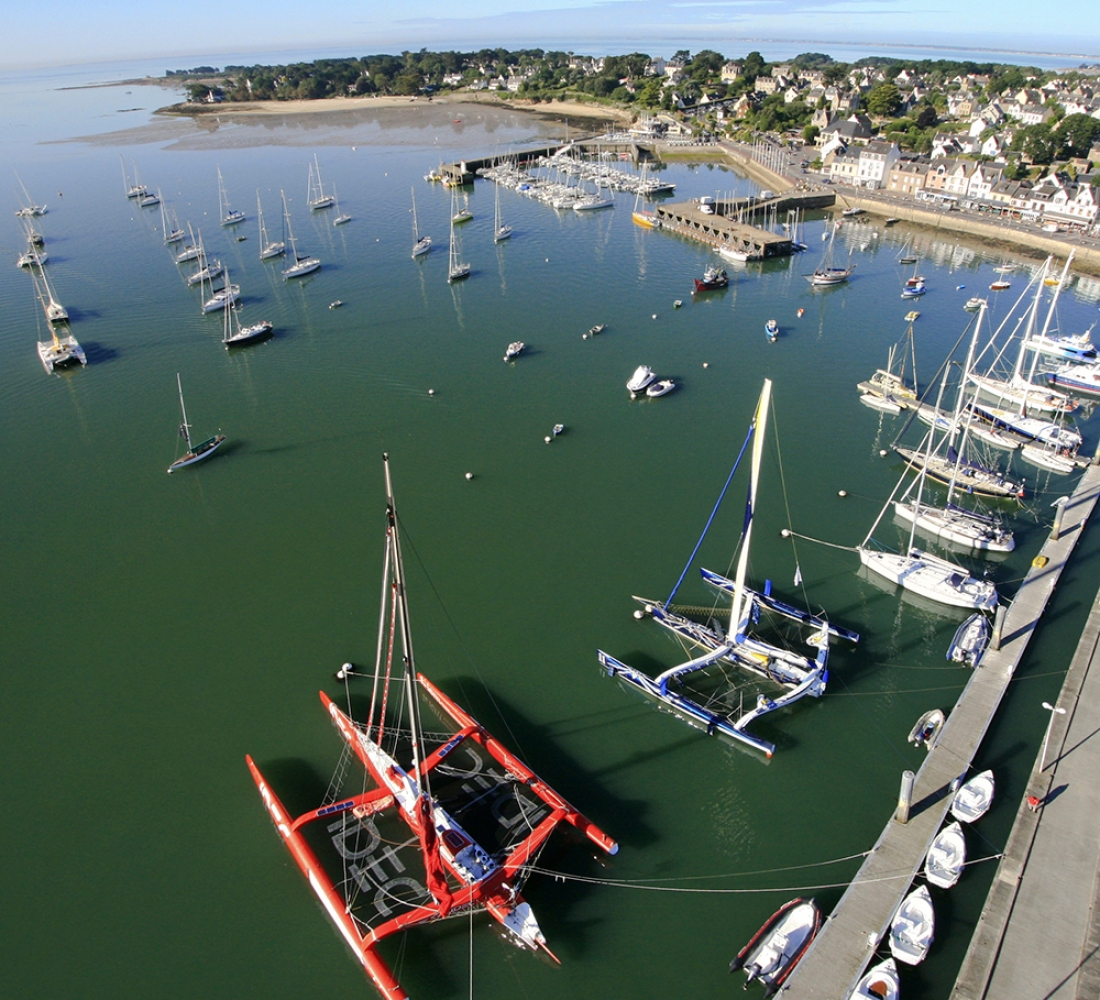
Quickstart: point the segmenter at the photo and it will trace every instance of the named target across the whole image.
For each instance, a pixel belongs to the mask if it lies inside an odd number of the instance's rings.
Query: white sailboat
[[[264,219],[259,189],[257,189],[257,210],[259,223],[260,241],[260,248],[259,259],[266,260],[285,254],[286,244],[282,241],[271,240],[268,235]]]
[[[296,242],[291,226],[285,193],[281,192],[284,212],[284,220],[287,236],[287,242],[290,247],[290,256],[292,263],[282,271],[284,279],[294,279],[303,277],[321,268],[321,259],[310,256],[301,256],[297,253]]]
[[[771,391],[771,381],[766,379],[747,435],[753,439],[748,500],[735,578],[731,580],[703,568],[703,581],[732,597],[729,632],[723,633],[713,618],[706,626],[677,613],[670,604],[680,583],[664,603],[636,597],[642,608],[634,617],[648,616],[677,635],[680,640],[704,650],[702,655],[651,677],[600,650],[597,657],[610,676],[617,677],[695,727],[712,734],[717,733],[771,756],[775,745],[747,730],[755,719],[789,705],[807,695],[818,698],[825,692],[830,635],[858,642],[857,634],[777,599],[748,588],[746,578]],[[758,623],[765,613],[795,622],[799,627],[799,640],[817,651],[812,659],[762,636]],[[744,693],[730,684],[725,674],[731,665],[783,690],[778,696],[758,694],[755,705],[747,709],[740,703]],[[689,688],[689,678],[697,689]]]
[[[75,364],[86,365],[87,361],[85,353],[66,323],[51,320],[47,323],[48,339],[37,341],[37,351],[41,362],[48,373],[53,373],[56,369]],[[41,268],[32,268],[30,272],[34,282],[36,296],[48,316],[48,306],[51,294],[44,283],[45,275]]]
[[[352,220],[350,214],[340,212],[338,198],[336,191],[336,186],[334,182],[333,187],[333,195],[334,203],[337,214],[333,221],[334,226],[342,225]]]
[[[411,188],[412,198],[412,207],[413,221],[414,241],[411,256],[415,258],[429,252],[432,245],[431,237],[426,235],[422,236],[419,231],[417,217],[415,201],[415,194]]]
[[[234,303],[227,297],[223,304],[223,336],[222,341],[227,350],[232,347],[244,345],[257,342],[270,336],[273,332],[273,324],[266,320],[242,328]],[[225,279],[228,285],[229,278],[227,270]]]
[[[812,286],[817,287],[825,287],[832,286],[846,282],[851,275],[855,267],[851,263],[842,268],[833,266],[832,259],[835,242],[835,236],[838,226],[834,224],[828,234],[828,245],[822,262],[810,275],[806,275]]]
[[[194,233],[189,222],[188,230],[189,238],[182,248],[175,253],[174,259],[177,264],[185,263],[199,258],[203,252],[200,242],[195,239]]]
[[[326,193],[323,186],[318,161],[315,153],[314,164],[310,165],[307,192],[307,204],[311,211],[332,207],[335,203],[334,196]]]
[[[455,207],[455,193],[452,187],[452,214],[450,226],[450,237],[448,275],[448,283],[452,283],[466,279],[471,275],[471,268],[469,263],[461,261],[456,230]]]
[[[225,442],[225,435],[219,433],[209,438],[197,445],[192,444],[189,424],[186,412],[179,373],[177,373],[177,381],[182,418],[178,433],[186,442],[187,450],[183,456],[175,460],[166,470],[169,474],[182,468],[207,459]]]
[[[207,258],[200,231],[197,242],[198,252],[195,257],[197,269],[186,278],[188,286],[201,285],[220,276],[223,271],[223,266],[217,258]]]
[[[34,202],[18,174],[16,172],[16,177],[22,191],[21,207],[15,213],[16,217],[28,219],[41,216],[47,213],[48,209],[44,204],[40,205]]]
[[[138,178],[136,164],[134,166],[134,176],[132,181],[127,172],[123,156],[120,153],[120,162],[122,167],[124,182],[124,191],[127,199],[136,199],[145,195],[148,190],[146,185],[142,184]]]
[[[512,226],[503,224],[501,215],[500,202],[500,182],[494,184],[495,192],[495,212],[494,235],[494,243],[498,243],[509,239],[512,235]]]
[[[244,211],[232,209],[219,166],[217,170],[219,194],[219,210],[220,226],[227,227],[242,223],[246,217]]]
[[[59,323],[68,321],[69,315],[65,307],[61,304],[49,283],[45,270],[41,268],[31,268],[30,272],[34,277],[37,295],[47,320],[50,323]]]
[[[185,234],[179,225],[175,210],[162,199],[160,208],[161,212],[161,227],[164,245],[171,245],[182,241]]]
[[[222,309],[227,305],[232,306],[236,304],[240,297],[240,286],[229,282],[228,268],[223,271],[223,286],[215,290],[210,280],[210,296],[205,298],[205,287],[208,282],[204,280],[200,285],[202,301],[201,311],[204,315]]]

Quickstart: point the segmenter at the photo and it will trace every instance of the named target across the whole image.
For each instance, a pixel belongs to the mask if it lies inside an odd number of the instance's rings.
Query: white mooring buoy
[[[465,477],[468,481],[473,479],[475,475],[471,472],[466,472]]]
[[[842,489],[838,491],[838,496],[844,499],[847,495],[847,491]]]

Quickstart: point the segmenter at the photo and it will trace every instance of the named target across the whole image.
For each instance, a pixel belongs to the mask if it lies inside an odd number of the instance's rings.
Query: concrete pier
[[[883,833],[784,989],[785,1000],[842,1000],[848,996],[888,930],[894,914],[921,867],[929,846],[941,827],[950,804],[952,786],[958,778],[969,776],[972,762],[1062,572],[1100,496],[1100,467],[1090,464],[1066,506],[1059,538],[1046,541],[1005,615],[1000,649],[989,649],[950,714],[936,744],[917,775],[908,821],[904,824],[889,819]],[[979,998],[1074,997],[1070,994],[1014,990],[1013,972],[1006,968],[1004,993],[959,993],[960,1000]],[[1089,841],[1094,861],[1087,883],[1095,892],[1096,804],[1090,806],[1082,794],[1080,836]],[[1053,944],[1040,917],[1031,928],[1037,950]],[[1095,766],[1090,777],[1081,778],[1079,784],[1095,783]],[[1093,735],[1100,718],[1083,726]],[[1060,748],[1058,766],[1069,760]],[[1096,964],[1096,948],[1085,957]],[[884,818],[891,806],[883,803]]]

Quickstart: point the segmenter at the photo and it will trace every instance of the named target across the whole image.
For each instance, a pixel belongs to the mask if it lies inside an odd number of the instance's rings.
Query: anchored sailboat
[[[270,336],[273,331],[273,324],[267,320],[242,328],[234,303],[230,297],[226,297],[223,304],[223,312],[224,316],[222,341],[227,350],[232,347],[245,345],[257,342]],[[226,273],[226,287],[234,287],[229,285],[228,269]]]
[[[432,245],[431,237],[426,235],[422,236],[419,231],[417,217],[415,201],[415,194],[412,190],[412,206],[414,241],[411,256],[415,258],[429,252]]]
[[[368,776],[366,785],[356,777],[343,792],[343,764],[321,805],[294,818],[288,813],[250,756],[246,762],[275,827],[334,924],[385,1000],[406,1000],[407,996],[378,950],[380,942],[392,935],[460,913],[488,912],[513,944],[553,955],[521,888],[539,854],[560,823],[570,824],[607,854],[616,854],[618,845],[567,802],[416,669],[399,532],[388,462],[384,455],[387,500],[385,564],[376,661],[368,719],[356,722],[322,693],[321,701],[339,733]],[[424,732],[421,702],[425,702],[449,732],[438,736]],[[322,853],[324,829],[307,841],[303,827],[320,820],[333,845]]]
[[[793,703],[807,695],[819,698],[825,691],[830,635],[858,642],[857,634],[772,597],[770,581],[760,593],[747,588],[746,578],[772,383],[766,379],[745,442],[719,499],[720,504],[750,438],[753,444],[749,492],[736,572],[733,581],[703,568],[703,581],[732,597],[729,632],[723,633],[713,619],[705,626],[673,610],[672,600],[702,542],[702,537],[670,597],[664,603],[636,597],[642,608],[635,617],[650,616],[686,643],[704,649],[702,655],[651,677],[599,650],[598,659],[609,675],[620,679],[694,726],[712,734],[717,733],[772,756],[776,746],[746,729],[756,719]],[[802,640],[817,652],[812,659],[760,636],[758,626],[762,613],[796,623]],[[754,705],[746,711],[740,700],[741,693],[732,688],[721,664],[733,666],[785,690],[775,698],[759,692]],[[714,513],[703,532],[704,538],[713,520]]]
[[[224,227],[236,225],[245,221],[246,217],[244,211],[232,209],[219,166],[217,170],[219,191],[219,211],[220,225]]]
[[[450,226],[450,233],[448,279],[448,284],[469,278],[472,269],[469,264],[460,260],[460,254],[456,229],[456,221],[454,208],[455,204],[455,197],[454,188],[452,188],[452,214]]]
[[[310,165],[307,192],[307,203],[311,211],[333,207],[335,200],[334,196],[326,193],[323,186],[318,161],[315,153],[314,164]]]
[[[179,436],[185,440],[187,447],[186,453],[170,465],[166,471],[170,474],[179,469],[202,461],[210,457],[221,445],[225,440],[225,435],[220,433],[207,439],[198,445],[193,445],[191,440],[190,429],[185,407],[181,381],[179,373],[177,373],[177,381],[182,418],[179,430]]]
[[[286,229],[287,241],[290,247],[292,263],[282,271],[284,279],[293,279],[302,277],[317,270],[322,266],[319,258],[306,255],[301,257],[297,252],[295,238],[292,231],[285,193],[281,192],[284,212],[284,221]]]
[[[494,236],[494,243],[498,243],[509,239],[512,235],[512,227],[503,223],[501,214],[500,203],[500,182],[494,183],[495,195],[495,213]]]
[[[282,241],[271,240],[267,231],[264,219],[259,189],[257,189],[257,210],[259,223],[260,241],[260,251],[259,256],[261,260],[267,260],[285,254],[286,243]]]

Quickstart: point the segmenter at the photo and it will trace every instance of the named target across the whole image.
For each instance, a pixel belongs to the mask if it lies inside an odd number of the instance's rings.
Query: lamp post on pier
[[[1050,719],[1047,726],[1042,748],[1040,774],[1045,770],[1045,756],[1050,733],[1053,723],[1055,714],[1065,715],[1066,709],[1061,707],[1055,706],[1047,702],[1043,702],[1042,707],[1050,712]]]

